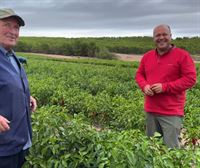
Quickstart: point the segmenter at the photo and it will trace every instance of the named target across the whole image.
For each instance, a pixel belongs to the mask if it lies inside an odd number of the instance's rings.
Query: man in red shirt
[[[171,31],[169,25],[159,25],[154,28],[153,33],[153,39],[157,49],[151,50],[144,54],[136,74],[135,80],[145,95],[145,101],[144,108],[146,115],[147,136],[153,136],[155,132],[159,132],[163,137],[164,142],[168,147],[173,148],[179,148],[179,136],[182,124],[182,118],[184,115],[184,108],[186,97],[186,90],[190,88],[195,84],[196,80],[196,72],[194,63],[189,53],[182,49],[175,47],[171,42]]]

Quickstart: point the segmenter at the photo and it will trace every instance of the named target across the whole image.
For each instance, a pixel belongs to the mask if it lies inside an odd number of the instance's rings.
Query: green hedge
[[[112,59],[113,55],[109,53],[112,52],[123,53],[130,54],[128,53],[137,54],[143,54],[147,51],[154,48],[153,39],[150,37],[126,37],[110,38],[106,37],[102,38],[70,38],[36,37],[21,37],[15,49],[16,51],[21,52],[28,52],[41,53],[56,54],[76,56],[82,56]],[[178,47],[183,48],[187,50],[192,54],[200,54],[200,38],[198,37],[189,38],[183,37],[185,38],[178,38],[172,41]]]

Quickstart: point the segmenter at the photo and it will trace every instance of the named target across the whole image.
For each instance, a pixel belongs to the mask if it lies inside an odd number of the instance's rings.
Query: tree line
[[[132,53],[133,54],[143,54],[154,47],[153,41],[152,37],[112,37],[90,38],[69,38],[47,37],[21,37],[19,40],[15,50],[19,52],[32,52],[36,53],[55,54],[73,56],[81,56],[101,58],[112,59],[113,55],[112,52],[128,54]],[[200,53],[200,37],[193,37],[191,38],[185,37],[181,38],[177,38],[172,41],[178,47],[185,49],[191,53],[195,55]]]

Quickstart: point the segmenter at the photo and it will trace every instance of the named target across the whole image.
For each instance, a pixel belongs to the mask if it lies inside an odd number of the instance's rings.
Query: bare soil
[[[38,56],[43,56],[52,58],[67,59],[87,59],[85,58],[90,59],[91,57],[76,56],[67,56],[63,55],[49,54],[35,53],[30,53],[30,54]]]
[[[143,55],[131,54],[126,54],[114,53],[116,57],[120,60],[127,61],[138,61],[138,63],[141,59]]]
[[[117,58],[117,59],[125,61],[140,61],[142,57],[142,55],[130,54],[125,54],[113,53]],[[62,55],[48,54],[33,53],[29,53],[31,54],[40,56],[44,56],[52,58],[68,59],[92,59],[91,57],[75,56],[66,56]]]
[[[116,57],[118,59],[124,61],[136,61],[140,62],[142,58],[143,55],[135,54],[127,54],[113,53]],[[94,59],[90,57],[76,56],[66,56],[62,55],[50,54],[45,54],[35,53],[31,53],[29,54],[33,54],[37,56],[37,55],[39,56],[43,56],[52,58],[67,59]],[[200,61],[200,55],[194,55],[192,56],[195,63],[199,63]]]

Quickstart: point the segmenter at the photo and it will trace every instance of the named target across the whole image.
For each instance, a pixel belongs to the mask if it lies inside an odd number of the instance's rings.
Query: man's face
[[[171,42],[171,33],[168,27],[164,26],[158,26],[160,27],[156,27],[154,30],[153,36],[154,42],[158,50],[163,51],[167,51],[169,49]]]
[[[11,18],[0,19],[0,45],[6,49],[8,50],[15,46],[17,42],[19,35],[19,31],[20,27],[18,21],[13,17],[9,17]]]

